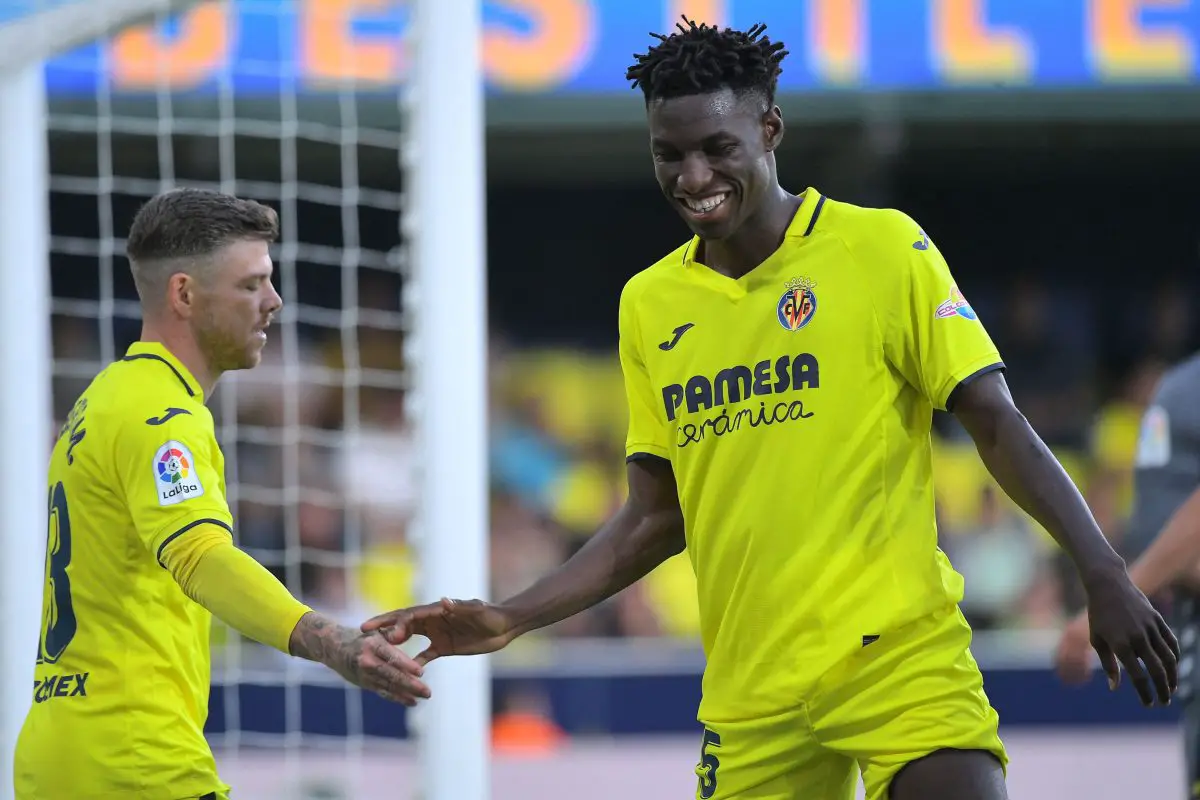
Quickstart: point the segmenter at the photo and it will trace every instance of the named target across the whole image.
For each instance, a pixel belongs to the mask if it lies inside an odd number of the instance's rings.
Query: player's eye
[[[681,159],[678,153],[674,151],[662,150],[655,150],[653,154],[655,161],[659,163],[677,161]]]

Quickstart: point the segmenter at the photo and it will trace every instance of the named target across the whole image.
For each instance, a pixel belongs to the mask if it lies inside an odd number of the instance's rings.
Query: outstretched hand
[[[497,607],[480,600],[456,600],[444,598],[439,602],[395,611],[377,616],[363,623],[362,630],[367,633],[378,631],[392,644],[401,644],[413,636],[423,636],[430,640],[430,645],[416,656],[417,663],[423,665],[444,656],[484,654],[496,651],[507,645],[515,635],[515,628],[508,614]]]
[[[347,680],[363,688],[373,691],[386,699],[412,707],[416,705],[419,699],[428,699],[430,695],[429,687],[419,679],[422,672],[420,665],[378,635],[361,635],[356,639],[348,640],[340,658],[331,660],[330,666]]]
[[[431,696],[429,687],[420,680],[423,670],[422,666],[377,634],[360,632],[314,612],[307,612],[298,622],[290,637],[289,652],[293,655],[324,664],[351,683],[374,692],[387,699],[410,706]]]
[[[1129,675],[1143,705],[1149,707],[1156,704],[1167,705],[1178,686],[1179,643],[1167,624],[1143,593],[1137,589],[1123,569],[1119,574],[1092,582],[1087,587],[1087,620],[1090,630],[1089,640],[1107,676],[1110,689],[1114,690],[1120,685],[1122,665]],[[1080,623],[1075,622],[1076,630],[1067,633],[1078,638]],[[1065,655],[1069,660],[1072,648],[1067,644]],[[1066,666],[1070,672],[1069,661],[1064,661],[1059,670]],[[1060,656],[1065,649],[1060,645]]]

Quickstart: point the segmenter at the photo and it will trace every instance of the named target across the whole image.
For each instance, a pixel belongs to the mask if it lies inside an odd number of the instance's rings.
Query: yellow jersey
[[[932,411],[946,408],[957,386],[976,375],[1003,367],[999,354],[932,241],[912,219],[897,210],[864,208],[831,200],[809,188],[777,251],[742,278],[730,279],[696,261],[697,237],[628,281],[620,303],[620,355],[630,410],[627,457],[660,457],[671,462],[686,523],[687,552],[696,575],[702,641],[707,658],[700,717],[707,722],[758,718],[795,706],[825,673],[881,634],[962,600],[963,582],[937,546],[931,447]]]
[[[210,686],[210,613],[186,596],[159,558],[167,544],[206,524],[232,530],[232,517],[226,499],[223,458],[200,386],[186,368],[162,345],[136,342],[122,359],[108,366],[76,401],[49,460],[49,523],[42,633],[38,651],[32,705],[16,746],[15,780],[17,800],[135,800],[170,800],[229,790],[218,778],[214,759],[203,734]]]

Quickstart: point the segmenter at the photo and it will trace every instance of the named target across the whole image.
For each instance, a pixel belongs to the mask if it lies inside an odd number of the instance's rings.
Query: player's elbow
[[[685,525],[682,512],[678,507],[658,509],[649,513],[643,518],[643,524],[651,533],[651,538],[664,560],[682,553],[686,548]]]

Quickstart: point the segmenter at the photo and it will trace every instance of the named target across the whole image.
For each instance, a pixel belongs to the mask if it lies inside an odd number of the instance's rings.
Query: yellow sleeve
[[[217,525],[199,524],[189,536],[175,538],[164,546],[160,560],[171,573],[187,596],[210,611],[213,615],[249,638],[288,653],[291,634],[302,616],[312,610],[294,598],[276,578],[255,560],[234,545],[228,532]]]
[[[946,410],[954,390],[962,383],[984,372],[1005,368],[999,353],[975,311],[959,290],[946,262],[935,244],[912,218],[896,210],[879,210],[872,229],[861,244],[860,262],[877,271],[868,282],[877,293],[875,303],[883,331],[884,349],[889,362],[937,409]]]
[[[162,551],[168,543],[205,523],[232,530],[232,516],[224,493],[223,460],[215,436],[211,417],[203,408],[192,411],[180,409],[164,423],[154,426],[138,415],[131,415],[115,438],[115,464],[122,489],[138,537],[151,554],[161,561]]]
[[[635,292],[631,284],[627,284],[621,296],[619,315],[619,354],[629,411],[629,424],[626,441],[626,457],[631,458],[646,454],[670,460],[670,451],[665,409],[652,384],[642,351],[642,343],[635,308]]]

